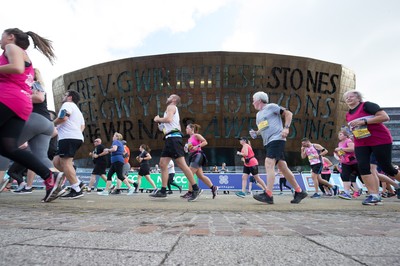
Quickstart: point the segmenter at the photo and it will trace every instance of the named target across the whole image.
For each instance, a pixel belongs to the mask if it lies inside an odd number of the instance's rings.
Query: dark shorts
[[[145,165],[141,165],[138,173],[139,176],[143,176],[150,175],[150,168],[149,164],[143,164]]]
[[[285,156],[284,154],[286,141],[280,140],[275,140],[277,141],[272,141],[265,146],[266,153],[266,157],[271,159],[275,159],[277,163],[279,160],[285,161]]]
[[[83,140],[73,139],[63,139],[58,141],[58,146],[57,150],[56,155],[58,155],[62,158],[73,158],[75,155],[77,151],[81,146],[83,142],[81,141]]]
[[[323,166],[321,163],[316,163],[318,164],[310,165],[312,173],[319,174],[322,172]]]
[[[181,157],[183,157],[185,153],[184,152],[184,148],[183,144],[182,137],[169,137],[165,139],[165,144],[164,148],[161,153],[161,157],[167,157],[175,159]]]
[[[258,165],[254,165],[256,166],[249,166],[251,167],[245,166],[243,166],[243,173],[248,175],[252,174],[253,176],[258,174]]]
[[[205,159],[205,155],[201,152],[197,152],[199,153],[191,154],[189,157],[189,166],[196,169],[201,168],[204,164]]]
[[[106,172],[107,164],[95,164],[95,166],[92,172],[93,175],[101,175],[106,174]]]

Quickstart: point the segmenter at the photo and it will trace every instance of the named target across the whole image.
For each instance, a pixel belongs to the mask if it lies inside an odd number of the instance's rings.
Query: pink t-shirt
[[[350,165],[358,163],[355,157],[355,153],[353,152],[346,152],[342,151],[338,153],[338,154],[340,161],[343,164]],[[346,139],[338,143],[338,147],[341,148],[346,148],[350,145],[348,144],[354,142],[349,138]]]
[[[258,161],[254,156],[254,152],[252,148],[249,144],[244,144],[242,149],[241,152],[242,154],[244,151],[245,146],[247,146],[248,156],[244,158],[246,159],[250,159],[248,164],[245,161],[244,165],[248,167],[250,167],[258,165]]]
[[[34,81],[34,70],[32,64],[26,68],[23,74],[12,74],[0,73],[0,102],[5,105],[13,111],[17,116],[26,121],[31,113],[33,108],[31,96],[31,87]],[[10,64],[4,53],[0,57],[0,65]]]

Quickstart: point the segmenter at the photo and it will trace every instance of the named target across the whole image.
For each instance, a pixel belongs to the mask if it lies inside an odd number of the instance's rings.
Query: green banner
[[[183,190],[188,190],[189,186],[189,183],[186,177],[183,173],[176,173],[174,179],[175,183],[182,187]],[[162,187],[162,183],[161,174],[159,173],[153,173],[149,175],[151,176],[150,177],[154,182],[158,189]],[[141,182],[141,187],[138,189],[153,189],[153,188],[150,183],[149,183],[145,177],[142,177]],[[129,172],[128,175],[128,179],[132,180],[137,183],[138,172]],[[97,187],[100,188],[105,188],[106,185],[103,179],[99,178],[98,184]],[[112,184],[115,185],[117,184],[117,177],[115,173],[112,177]],[[123,189],[127,189],[127,186],[123,183],[122,182],[121,188]],[[171,186],[172,191],[173,190],[178,190],[178,188]],[[196,181],[197,181],[197,177],[195,176]]]

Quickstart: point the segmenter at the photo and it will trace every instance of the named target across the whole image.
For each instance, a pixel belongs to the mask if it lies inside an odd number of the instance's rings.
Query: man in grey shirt
[[[270,204],[273,204],[273,198],[272,194],[275,177],[275,164],[281,173],[289,182],[295,190],[294,199],[290,203],[298,203],[307,196],[306,192],[302,190],[296,181],[293,174],[287,165],[284,154],[285,146],[293,114],[288,110],[274,103],[269,103],[269,98],[267,93],[260,91],[253,94],[253,105],[256,110],[258,110],[256,117],[257,131],[250,130],[250,135],[255,139],[259,134],[262,137],[264,146],[266,150],[265,166],[267,174],[267,190],[264,192],[253,196],[256,200]],[[285,124],[283,125],[282,116]]]

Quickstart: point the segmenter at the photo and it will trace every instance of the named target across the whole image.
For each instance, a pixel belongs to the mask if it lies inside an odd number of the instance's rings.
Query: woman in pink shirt
[[[243,198],[246,196],[245,189],[246,191],[247,180],[250,175],[263,190],[266,191],[267,187],[264,181],[260,178],[258,170],[258,161],[255,157],[255,155],[253,150],[247,137],[241,137],[239,140],[242,147],[241,152],[237,151],[237,155],[242,156],[242,161],[244,162],[242,180],[242,190],[236,193],[237,196]]]
[[[377,177],[371,173],[370,159],[372,154],[374,154],[382,170],[388,175],[400,182],[400,172],[392,166],[392,150],[393,140],[389,130],[383,123],[390,120],[389,116],[380,106],[375,103],[364,101],[361,92],[354,90],[346,92],[343,97],[349,109],[346,115],[346,120],[354,137],[354,150],[358,163],[360,173],[370,195],[361,203],[364,205],[377,205],[382,204],[379,194],[379,181]],[[397,196],[400,200],[400,188],[396,190]]]
[[[211,190],[213,199],[216,197],[217,193],[218,187],[213,185],[212,181],[206,176],[204,174],[202,167],[207,165],[207,159],[203,151],[202,152],[202,148],[208,144],[206,140],[202,135],[198,133],[200,128],[199,124],[188,124],[186,128],[186,133],[190,135],[188,142],[185,146],[185,151],[189,153],[189,166],[193,174],[194,174],[208,186]],[[184,195],[180,197],[187,198],[191,193],[191,187],[189,184],[189,191]]]
[[[4,52],[0,56],[0,138],[0,154],[34,171],[43,178],[46,188],[46,195],[43,201],[48,202],[54,200],[58,195],[61,189],[60,180],[62,175],[51,172],[43,163],[30,152],[19,149],[17,142],[20,136],[26,121],[31,113],[33,108],[31,94],[31,87],[34,82],[34,70],[30,59],[26,51],[30,44],[29,37],[31,37],[36,48],[41,52],[52,62],[55,57],[52,46],[50,41],[30,31],[24,32],[16,28],[6,29],[2,34],[1,39],[1,48]]]

